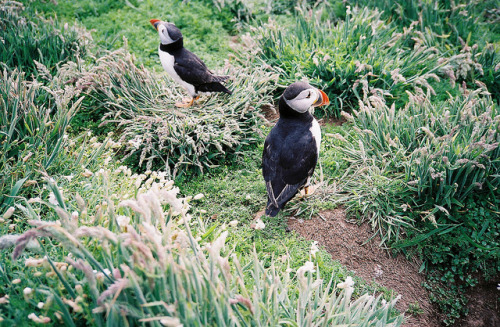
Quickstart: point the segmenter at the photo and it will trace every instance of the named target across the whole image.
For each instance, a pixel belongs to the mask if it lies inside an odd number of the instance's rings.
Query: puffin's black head
[[[296,82],[287,87],[287,88],[280,99],[279,108],[281,115],[291,115],[296,116],[307,112],[312,107],[320,106],[329,104],[328,96],[322,91],[313,87],[305,82]]]
[[[172,23],[164,22],[157,19],[151,19],[150,22],[153,26],[158,32],[162,44],[170,44],[175,42],[183,38],[181,31]]]

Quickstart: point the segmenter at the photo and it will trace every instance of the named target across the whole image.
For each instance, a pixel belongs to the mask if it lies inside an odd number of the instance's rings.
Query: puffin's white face
[[[158,27],[158,33],[162,44],[170,44],[174,42],[170,36],[168,32],[168,30],[166,26],[162,24],[159,24]]]
[[[313,106],[319,105],[322,101],[322,96],[319,90],[315,88],[308,88],[299,93],[295,98],[287,100],[285,97],[285,101],[289,107],[298,112],[303,113],[309,110]]]
[[[182,34],[180,30],[173,23],[163,22],[157,19],[151,19],[150,22],[157,31],[159,35],[161,43],[166,45],[171,44],[177,41],[182,38]]]

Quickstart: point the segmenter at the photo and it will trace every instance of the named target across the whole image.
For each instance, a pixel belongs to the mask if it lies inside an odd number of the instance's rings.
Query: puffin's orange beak
[[[321,90],[318,89],[320,95],[316,101],[313,105],[313,107],[324,106],[322,105],[327,105],[330,103],[329,100],[328,95],[327,97],[326,93]]]
[[[157,27],[158,25],[161,21],[157,19],[151,19],[150,22],[153,26],[156,29],[154,30],[158,30]]]

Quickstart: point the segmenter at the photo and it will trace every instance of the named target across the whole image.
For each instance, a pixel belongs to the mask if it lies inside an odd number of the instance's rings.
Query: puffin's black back
[[[299,113],[288,106],[283,98],[292,99],[305,89],[310,87],[306,82],[305,85],[297,85],[297,87],[288,88],[281,97],[279,104],[280,118],[267,137],[264,145],[263,158],[263,174],[266,184],[268,196],[268,203],[266,209],[266,215],[273,217],[280,211],[289,200],[295,196],[299,189],[304,186],[308,179],[313,174],[318,158],[316,142],[310,130],[314,118],[309,112]]]
[[[196,92],[223,92],[229,94],[233,93],[220,83],[228,79],[228,76],[219,76],[213,75],[202,60],[183,46],[183,37],[181,31],[173,24],[167,22],[167,30],[170,37],[174,42],[168,45],[160,44],[160,50],[168,52],[170,55],[174,56],[175,63],[173,68],[182,80],[194,86]]]

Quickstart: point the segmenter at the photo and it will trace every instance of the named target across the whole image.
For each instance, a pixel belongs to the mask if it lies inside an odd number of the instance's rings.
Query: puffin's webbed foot
[[[318,187],[313,185],[309,185],[303,188],[303,189],[299,191],[298,198],[302,198],[314,194],[315,190]]]
[[[195,100],[198,100],[199,98],[199,96],[198,96],[194,98],[184,98],[182,101],[175,104],[176,107],[185,108],[187,108],[193,105]]]

